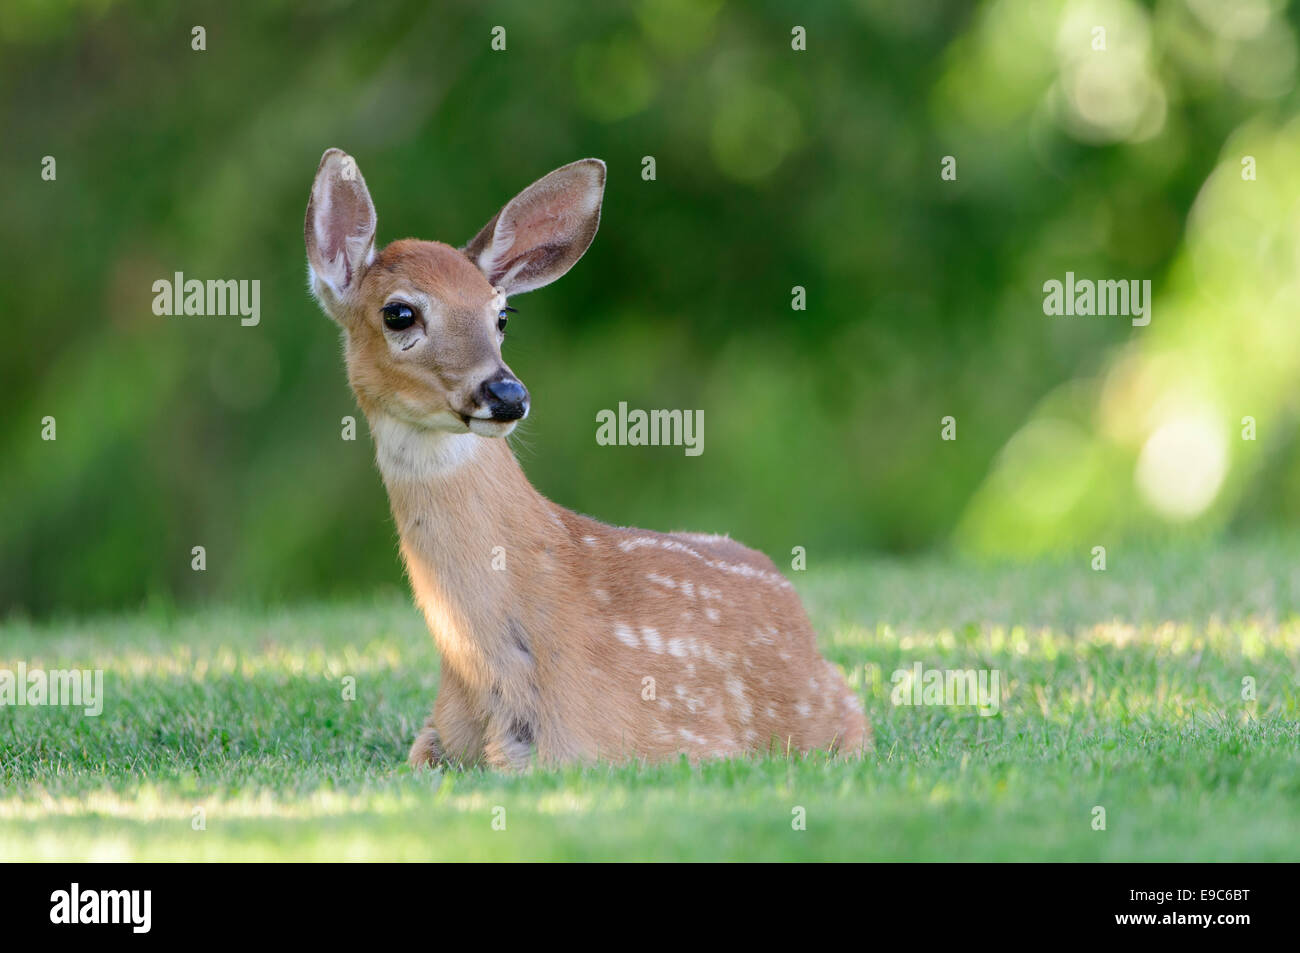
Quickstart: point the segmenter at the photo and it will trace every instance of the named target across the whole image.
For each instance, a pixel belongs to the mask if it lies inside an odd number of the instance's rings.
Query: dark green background
[[[1297,182],[1294,12],[1210,3],[892,2],[387,3],[258,4],[10,0],[1,15],[0,308],[8,337],[0,353],[0,611],[123,607],[149,600],[260,599],[363,590],[400,581],[395,536],[363,423],[356,443],[340,440],[340,418],[357,412],[344,378],[338,335],[307,294],[301,218],[320,152],[337,145],[357,157],[378,208],[380,242],[411,235],[462,244],[517,190],[562,163],[597,155],[610,167],[601,229],[588,255],[558,284],[517,299],[505,356],[533,394],[533,412],[516,445],[528,476],[553,500],[612,522],[729,533],[787,562],[795,545],[819,562],[852,553],[955,546],[966,553],[1015,556],[1174,535],[1206,536],[1295,521],[1300,473],[1293,392],[1300,356],[1295,303]],[[1134,463],[1162,414],[1193,402],[1226,433],[1227,474],[1211,505],[1170,522],[1134,487]],[[1157,296],[1152,326],[1134,329],[1124,318],[1060,319],[1042,315],[1042,283],[1070,271],[1093,278],[1151,278]],[[260,279],[262,322],[154,316],[152,283],[179,270],[188,277]],[[597,446],[595,414],[622,401],[634,407],[703,409],[705,451]],[[1111,119],[1089,125],[1069,103],[1069,90],[1087,88]],[[1122,118],[1135,95],[1156,110],[1133,127]],[[1240,155],[1258,155],[1258,181],[1239,181]],[[1258,441],[1238,440],[1239,418],[1257,417]],[[1107,51],[1089,48],[1093,23],[1107,25]],[[191,546],[207,547],[207,572],[190,571]],[[944,415],[957,417],[958,440],[938,439]],[[957,181],[940,180],[942,156],[957,157]],[[39,439],[43,416],[57,418],[58,441]],[[793,25],[807,28],[807,52],[790,49]],[[507,27],[507,51],[489,48],[494,25]],[[205,26],[207,51],[191,50],[192,25]],[[57,158],[57,181],[41,181],[44,155]],[[806,288],[807,311],[791,311],[794,285]],[[657,180],[640,177],[645,155],[656,157]]]

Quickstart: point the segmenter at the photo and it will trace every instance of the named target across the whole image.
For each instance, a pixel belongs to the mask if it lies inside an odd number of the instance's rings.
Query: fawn
[[[442,657],[441,680],[434,711],[409,752],[411,764],[478,764],[512,769],[577,760],[723,757],[772,749],[861,752],[871,739],[861,705],[836,668],[821,657],[799,597],[770,559],[725,537],[617,528],[548,502],[528,481],[504,439],[529,412],[529,393],[501,358],[510,296],[540,288],[565,274],[587,250],[597,230],[605,182],[605,163],[587,158],[552,171],[508,202],[464,248],[406,238],[375,249],[376,213],[364,179],[351,156],[331,148],[322,157],[307,206],[305,232],[311,291],[343,332],[349,382],[369,422],[411,585]]]

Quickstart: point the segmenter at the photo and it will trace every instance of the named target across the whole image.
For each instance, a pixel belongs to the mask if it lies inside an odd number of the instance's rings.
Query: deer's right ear
[[[373,260],[376,213],[363,177],[354,159],[339,149],[331,148],[324,153],[313,184],[305,219],[305,239],[309,266],[312,274],[312,290],[325,304],[324,291],[337,300],[345,299],[355,290],[365,269]]]
[[[492,285],[507,295],[520,294],[548,284],[565,274],[581,257],[590,245],[597,231],[606,177],[606,165],[599,159],[583,159],[557,169],[531,185],[505,205],[462,250],[480,269]]]

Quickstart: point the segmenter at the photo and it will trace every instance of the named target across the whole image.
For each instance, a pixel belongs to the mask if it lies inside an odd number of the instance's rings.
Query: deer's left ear
[[[314,277],[313,290],[319,295],[318,281],[339,301],[348,298],[355,290],[365,269],[372,261],[376,222],[375,209],[364,180],[353,158],[340,150],[333,147],[324,153],[313,184],[305,219],[305,238],[308,261]]]
[[[480,269],[492,284],[507,295],[523,293],[548,284],[566,273],[590,246],[598,227],[606,173],[605,163],[597,159],[583,159],[557,169],[531,185],[505,205],[462,250]]]

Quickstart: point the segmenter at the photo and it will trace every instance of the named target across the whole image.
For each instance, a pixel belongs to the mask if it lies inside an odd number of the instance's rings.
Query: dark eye
[[[499,331],[504,333],[508,319],[506,310],[502,310],[499,314],[497,325]]]
[[[385,324],[390,330],[397,331],[404,330],[411,327],[415,321],[415,312],[413,308],[403,303],[395,302],[385,305],[381,310]]]

